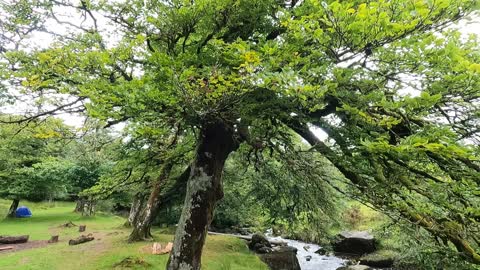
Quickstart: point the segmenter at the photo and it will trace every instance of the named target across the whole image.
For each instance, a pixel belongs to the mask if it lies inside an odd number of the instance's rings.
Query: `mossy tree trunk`
[[[162,172],[158,180],[154,184],[145,207],[137,214],[132,223],[133,229],[129,237],[129,242],[149,240],[152,238],[151,231],[151,226],[155,218],[160,210],[161,200],[161,193],[167,181],[173,166],[173,162],[168,162],[162,167]]]
[[[234,137],[233,129],[220,120],[214,120],[203,125],[198,142],[194,163],[191,167],[191,173],[187,184],[187,188],[183,210],[181,216],[176,232],[174,242],[174,246],[167,265],[167,270],[181,270],[185,269],[194,270],[200,269],[201,265],[201,256],[207,233],[207,229],[211,222],[216,202],[223,197],[222,178],[222,174],[225,162],[229,154],[237,148],[238,144]]]
[[[139,192],[134,195],[132,203],[127,220],[124,224],[124,226],[129,228],[134,226],[134,223],[137,219],[141,211],[145,206],[146,202],[146,196],[143,192]]]
[[[19,201],[21,200],[17,199],[14,199],[13,198],[12,203],[7,214],[7,218],[14,218],[16,215],[16,211],[19,205]]]

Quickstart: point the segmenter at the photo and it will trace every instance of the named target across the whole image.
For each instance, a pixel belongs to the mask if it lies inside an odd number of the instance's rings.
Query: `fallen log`
[[[234,237],[248,241],[251,241],[252,237],[251,235],[247,235],[231,234],[220,233],[214,232],[210,232],[209,230],[208,234],[211,235],[215,235],[230,236]],[[287,243],[283,241],[278,240],[268,239],[271,245],[279,246],[283,246],[287,245]]]
[[[0,244],[12,244],[25,243],[28,241],[29,237],[29,235],[24,235],[20,236],[0,236]]]
[[[12,246],[0,246],[0,251],[9,250],[14,249],[14,247]]]
[[[84,235],[82,235],[79,237],[78,238],[69,240],[69,245],[76,245],[91,241],[95,239],[93,236],[93,235],[90,234],[86,236]]]

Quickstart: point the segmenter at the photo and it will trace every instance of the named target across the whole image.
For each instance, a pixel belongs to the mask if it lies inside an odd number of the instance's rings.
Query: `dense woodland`
[[[477,269],[480,259],[480,51],[478,36],[462,34],[460,26],[477,17],[478,2],[470,0],[319,1],[239,0],[150,0],[97,1],[83,0],[0,1],[0,182],[0,197],[13,200],[8,216],[12,217],[20,201],[66,200],[78,202],[75,211],[85,215],[94,215],[96,211],[111,211],[126,216],[131,233],[126,243],[151,239],[151,226],[178,224],[167,270],[200,269],[202,251],[208,228],[248,228],[262,231],[269,228],[286,236],[320,244],[340,229],[356,227],[359,203],[381,213],[381,226],[375,227],[389,238],[395,238],[404,263],[423,269]],[[76,128],[65,124],[58,115],[80,115],[85,122]]]

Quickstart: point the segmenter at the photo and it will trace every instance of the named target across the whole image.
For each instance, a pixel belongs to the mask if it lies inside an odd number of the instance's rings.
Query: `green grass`
[[[0,254],[0,270],[28,270],[61,269],[78,270],[119,269],[164,269],[169,255],[153,255],[149,254],[150,243],[144,243],[127,244],[126,241],[129,230],[122,227],[124,219],[119,217],[100,213],[93,217],[83,217],[72,212],[75,204],[62,202],[52,203],[40,203],[20,202],[30,208],[33,214],[32,218],[24,219],[8,219],[0,221],[0,235],[14,235],[29,234],[31,240],[48,240],[52,234],[60,235],[60,242],[40,248]],[[258,257],[248,250],[243,240],[230,237],[218,236],[209,236],[202,257],[203,269],[210,270],[268,270],[267,266],[260,261]],[[97,237],[94,241],[75,246],[68,246],[68,240],[79,235],[77,227],[71,228],[64,228],[60,226],[69,221],[77,224],[87,224],[87,233],[92,233]],[[173,239],[172,229],[155,229],[154,234],[155,241],[165,243]],[[140,265],[126,268],[113,267],[120,262],[129,256],[144,263]],[[0,214],[4,217],[9,205],[10,201],[0,200]]]

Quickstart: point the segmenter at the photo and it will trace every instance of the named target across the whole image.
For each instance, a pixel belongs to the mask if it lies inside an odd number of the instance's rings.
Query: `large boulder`
[[[262,261],[263,261],[268,265],[270,269],[275,270],[301,270],[296,254],[297,254],[297,249],[293,247],[287,246],[279,246],[274,248],[273,248],[271,252],[266,254],[261,254],[259,255]]]
[[[371,234],[365,231],[354,231],[352,232],[343,232],[337,235],[335,239],[332,243],[333,250],[338,253],[343,253],[355,255],[361,255],[370,253],[376,251],[375,238]]]
[[[248,245],[248,247],[252,250],[257,252],[259,250],[265,247],[270,248],[272,247],[270,243],[267,238],[264,235],[257,233],[253,235],[252,234],[251,240]]]

